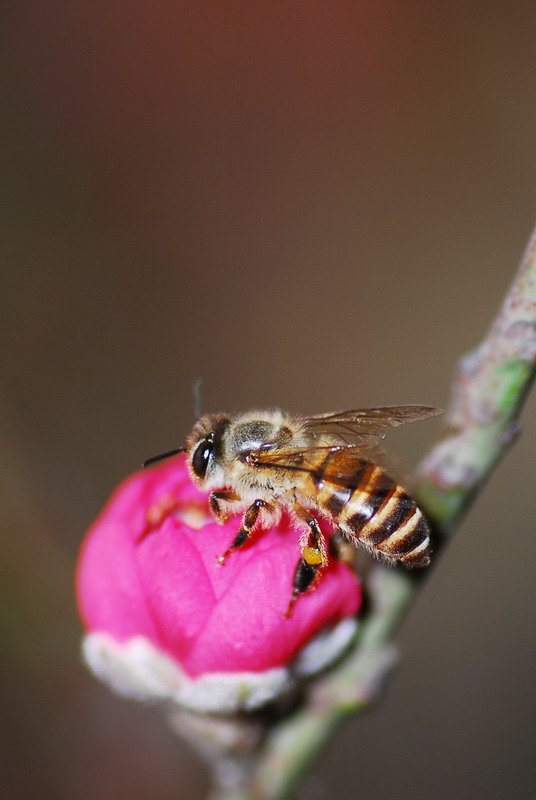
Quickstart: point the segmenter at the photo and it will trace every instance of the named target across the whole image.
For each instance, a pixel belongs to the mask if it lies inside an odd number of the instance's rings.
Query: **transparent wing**
[[[334,436],[340,439],[343,444],[357,446],[361,445],[365,446],[375,444],[386,435],[391,429],[403,424],[420,421],[442,414],[442,410],[431,406],[419,405],[407,405],[405,406],[390,406],[374,408],[356,409],[307,417],[303,418],[304,427],[315,437]]]
[[[344,486],[351,485],[355,479],[356,469],[367,463],[381,464],[381,451],[375,447],[336,446],[332,445],[289,450],[255,452],[252,456],[251,465],[257,468],[280,469],[303,472],[319,476],[322,480]]]

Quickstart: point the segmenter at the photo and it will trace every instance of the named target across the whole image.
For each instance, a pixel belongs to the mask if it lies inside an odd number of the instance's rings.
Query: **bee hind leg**
[[[272,508],[269,503],[261,499],[256,499],[246,511],[242,520],[242,524],[231,545],[223,554],[217,557],[217,561],[223,565],[228,556],[235,550],[241,548],[248,540],[258,520],[261,510],[265,509],[271,512]]]
[[[346,539],[341,529],[336,529],[331,537],[329,545],[329,554],[345,564],[355,572],[356,564],[357,548]]]
[[[293,590],[288,607],[284,614],[286,618],[290,617],[294,606],[299,596],[313,589],[320,578],[321,572],[328,562],[326,542],[317,520],[302,505],[294,504],[294,512],[299,520],[305,523],[304,533],[300,537],[300,544],[301,556],[296,565],[293,578]]]

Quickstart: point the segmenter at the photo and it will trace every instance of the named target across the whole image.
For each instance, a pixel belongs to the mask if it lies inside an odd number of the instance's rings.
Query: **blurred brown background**
[[[202,3],[75,0],[70,2],[4,4],[2,28],[2,265],[2,486],[2,648],[0,797],[60,800],[198,800],[208,789],[204,768],[151,710],[115,698],[88,675],[79,661],[80,629],[73,601],[72,572],[81,537],[116,483],[153,453],[181,444],[193,418],[192,381],[201,376],[204,411],[274,405],[311,412],[363,405],[415,402],[445,405],[454,361],[482,337],[513,274],[536,215],[536,12],[533,3],[461,2]],[[534,760],[535,664],[534,398],[524,413],[524,435],[495,475],[423,592],[399,638],[404,657],[380,710],[348,724],[311,773],[299,796],[314,800],[346,794],[365,799],[535,798]],[[436,428],[433,422],[393,435],[391,444],[411,466],[426,449]]]

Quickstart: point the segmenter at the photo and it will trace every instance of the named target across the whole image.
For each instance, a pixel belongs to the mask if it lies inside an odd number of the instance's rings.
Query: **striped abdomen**
[[[328,475],[337,473],[337,453],[335,453],[324,476],[317,472],[309,476],[316,486],[316,499],[319,507],[329,515],[349,540],[355,543],[359,542],[367,548],[380,553],[389,560],[401,561],[408,566],[424,567],[430,562],[430,550],[429,527],[422,513],[407,492],[380,467],[365,459],[355,459],[351,476],[346,474],[344,484],[331,482]],[[347,472],[347,464],[342,471]]]

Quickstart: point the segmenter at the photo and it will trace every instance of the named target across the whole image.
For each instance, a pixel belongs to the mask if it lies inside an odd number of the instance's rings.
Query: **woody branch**
[[[460,359],[455,372],[451,400],[439,440],[417,470],[418,481],[414,494],[433,526],[437,542],[436,553],[452,533],[491,473],[520,431],[518,418],[536,373],[536,232],[535,228],[512,285],[486,337],[478,347]],[[374,564],[367,581],[371,600],[370,609],[361,624],[359,637],[353,652],[339,668],[312,685],[305,705],[297,712],[273,727],[259,750],[250,758],[247,770],[234,771],[234,780],[220,783],[212,797],[221,800],[278,800],[287,797],[305,768],[347,716],[361,711],[374,701],[394,660],[393,636],[418,590],[421,581],[411,573]]]

